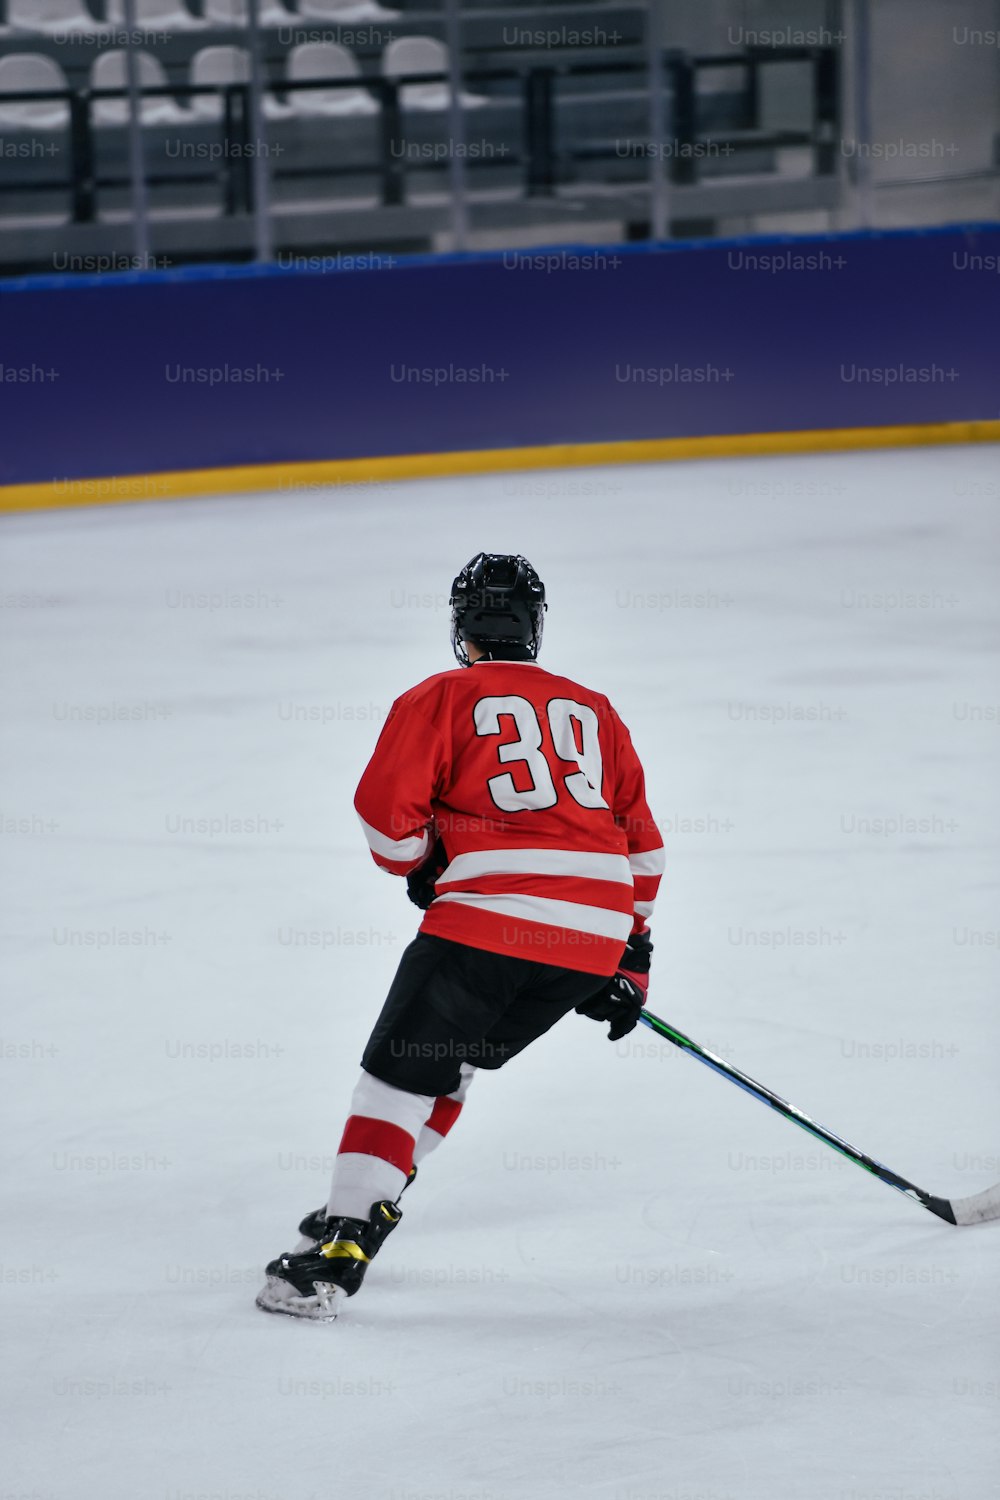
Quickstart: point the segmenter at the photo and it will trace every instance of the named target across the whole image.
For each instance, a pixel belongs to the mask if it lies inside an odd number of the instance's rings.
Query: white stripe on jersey
[[[662,846],[655,850],[630,854],[628,862],[633,875],[653,876],[662,874],[665,866],[665,851]]]
[[[419,859],[427,853],[430,841],[427,831],[399,840],[389,838],[364,820],[359,813],[359,819],[371,851],[386,859],[403,862]]]
[[[654,903],[650,902],[636,901],[634,907],[635,913],[646,918],[651,917],[654,909]]]
[[[628,859],[623,855],[556,849],[530,848],[513,848],[476,851],[456,856],[438,879],[438,885],[495,875],[516,874],[536,874],[609,881],[631,886],[632,882]]]
[[[602,908],[553,898],[515,893],[496,893],[485,895],[467,892],[443,892],[434,903],[454,901],[515,920],[532,921],[552,927],[578,931],[625,942],[631,932],[633,920],[631,915]]]

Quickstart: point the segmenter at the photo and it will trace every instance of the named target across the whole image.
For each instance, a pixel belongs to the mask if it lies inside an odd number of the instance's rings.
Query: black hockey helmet
[[[544,585],[529,562],[521,555],[478,553],[461,571],[453,582],[451,594],[451,641],[456,658],[462,666],[470,665],[464,642],[472,641],[494,659],[536,660],[542,639],[544,615],[546,609]]]

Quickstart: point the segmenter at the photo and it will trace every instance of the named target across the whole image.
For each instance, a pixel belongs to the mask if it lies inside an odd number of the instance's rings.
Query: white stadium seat
[[[64,128],[69,122],[69,105],[66,101],[48,100],[4,103],[3,94],[67,88],[67,80],[58,64],[51,58],[35,53],[14,53],[0,59],[0,125],[13,129],[49,129]]]
[[[361,78],[361,72],[356,59],[346,48],[327,42],[302,43],[288,54],[287,75],[290,81],[314,79]],[[319,89],[290,90],[288,94],[289,103],[296,114],[333,116],[370,115],[378,113],[379,105],[364,88],[323,90]]]
[[[250,55],[245,49],[233,46],[219,46],[201,49],[192,60],[189,81],[193,84],[213,84],[248,83],[250,78]],[[203,94],[190,97],[190,104],[195,114],[202,120],[220,120],[224,114],[221,94]],[[262,102],[265,119],[286,119],[294,112],[289,106],[279,103],[270,93],[265,93]]]
[[[180,108],[174,99],[166,94],[143,99],[140,105],[140,121],[145,126],[189,123],[195,118],[190,110]],[[123,50],[103,52],[96,60],[91,71],[91,86],[96,89],[123,89],[127,87],[126,54]],[[91,117],[94,123],[102,126],[127,124],[129,116],[129,101],[126,96],[119,99],[100,99],[93,102]],[[140,88],[167,86],[168,81],[160,61],[148,53],[139,51],[136,55]]]
[[[399,37],[389,43],[382,54],[382,71],[386,77],[399,77],[407,74],[426,73],[447,73],[449,54],[446,45],[434,38],[422,36]],[[403,85],[400,90],[400,100],[404,108],[429,111],[445,110],[449,107],[450,90],[446,80],[440,82]],[[483,97],[462,91],[460,100],[463,107],[473,107],[489,102]]]
[[[363,21],[370,22],[397,18],[401,13],[397,10],[380,7],[376,0],[300,0],[299,14],[305,17],[325,20],[339,23]]]
[[[207,24],[204,20],[195,16],[187,9],[182,0],[135,0],[136,21],[137,27],[161,30],[201,28]],[[118,26],[125,25],[124,0],[108,0],[107,20]]]
[[[242,27],[248,25],[248,0],[205,0],[204,9],[204,16],[211,24],[217,26]],[[258,14],[259,24],[263,26],[287,25],[294,20],[294,15],[290,12],[277,0],[260,0]]]
[[[86,9],[83,0],[8,0],[8,20],[14,29],[27,30],[35,32],[81,32],[95,29],[98,24]]]

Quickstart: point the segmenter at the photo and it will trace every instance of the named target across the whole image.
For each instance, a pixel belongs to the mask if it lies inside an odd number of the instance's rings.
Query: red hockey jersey
[[[407,875],[426,858],[436,834],[449,858],[419,930],[479,948],[600,975],[614,974],[629,934],[647,925],[663,868],[662,840],[646,802],[642,769],[627,730],[606,697],[532,663],[483,660],[427,678],[394,702],[354,802],[376,863],[391,874]]]

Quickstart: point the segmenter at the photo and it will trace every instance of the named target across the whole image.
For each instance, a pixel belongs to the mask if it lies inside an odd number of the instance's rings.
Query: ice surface
[[[967,1196],[1000,1179],[997,1068],[1000,856],[997,452],[977,447],[486,477],[16,516],[4,524],[3,922],[7,954],[2,1058],[7,1125],[3,1496],[51,1500],[545,1500],[558,1496],[656,1500],[971,1500],[997,1494],[999,1227],[946,1227],[644,1030],[614,1047],[595,1024],[573,1016],[503,1073],[478,1080],[453,1138],[424,1166],[400,1227],[346,1315],[332,1328],[263,1316],[252,1307],[263,1261],[294,1242],[297,1218],[323,1200],[362,1044],[417,914],[369,860],[350,800],[391,698],[450,662],[445,599],[453,572],[476,549],[524,550],[550,588],[544,663],[608,692],[633,731],[668,847],[650,1002],[655,1010],[930,1192]]]

